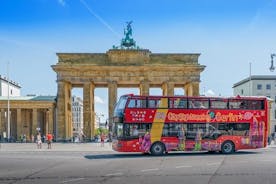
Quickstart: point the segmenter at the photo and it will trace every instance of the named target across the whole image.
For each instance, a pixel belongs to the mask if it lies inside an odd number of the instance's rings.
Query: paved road
[[[46,183],[77,183],[92,184],[96,183],[107,184],[141,183],[145,184],[164,183],[215,184],[221,183],[226,184],[240,183],[247,184],[276,184],[276,147],[272,147],[256,150],[250,150],[242,151],[231,155],[198,153],[172,153],[168,155],[160,157],[139,154],[127,153],[126,154],[113,152],[107,144],[103,148],[96,144],[55,144],[53,150],[48,150],[45,148],[41,150],[33,149],[33,144],[19,145],[2,145],[0,152],[0,184]]]

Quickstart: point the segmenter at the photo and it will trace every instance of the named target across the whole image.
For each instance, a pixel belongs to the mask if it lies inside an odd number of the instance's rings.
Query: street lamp
[[[274,70],[275,70],[273,58],[276,57],[276,54],[272,53],[274,54],[271,54],[271,64],[270,68],[269,68],[272,73]]]
[[[7,122],[8,124],[7,129],[7,133],[8,143],[10,140],[10,88],[9,73],[9,63],[8,61],[7,70],[7,78],[8,86],[7,88],[8,92],[7,96],[8,94],[8,98],[7,111],[7,118],[8,118]]]

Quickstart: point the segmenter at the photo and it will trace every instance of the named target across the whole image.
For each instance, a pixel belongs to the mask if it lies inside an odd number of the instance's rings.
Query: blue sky
[[[7,75],[7,63],[10,62],[10,79],[22,84],[22,95],[30,94],[57,95],[56,75],[50,66],[57,63],[56,52],[79,52],[104,53],[115,45],[119,45],[122,37],[126,21],[133,20],[133,36],[138,46],[148,49],[154,53],[201,53],[199,60],[200,64],[207,66],[201,77],[200,94],[209,91],[217,95],[230,96],[233,92],[233,84],[249,76],[249,63],[252,62],[252,75],[275,75],[268,70],[270,63],[270,53],[276,53],[276,0],[136,0],[26,0],[0,0],[0,75]],[[96,94],[101,102],[97,104],[98,112],[106,114],[107,90],[96,89]],[[152,90],[152,93],[160,93],[160,90]],[[126,91],[120,90],[119,95]]]

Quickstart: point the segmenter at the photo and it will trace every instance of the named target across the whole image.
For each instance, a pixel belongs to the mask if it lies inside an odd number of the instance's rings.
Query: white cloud
[[[66,4],[65,0],[58,0],[58,3],[63,6],[67,5]]]
[[[213,90],[210,89],[205,92],[205,96],[215,96],[215,92],[214,94]]]
[[[103,98],[102,100],[99,96],[96,96],[94,97],[95,103],[104,104]]]

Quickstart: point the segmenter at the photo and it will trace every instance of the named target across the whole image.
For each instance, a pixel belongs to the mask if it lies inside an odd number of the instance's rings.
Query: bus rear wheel
[[[231,141],[227,141],[223,142],[223,143],[221,147],[221,152],[224,154],[230,154],[234,152],[235,151],[235,147],[233,142]]]
[[[158,156],[159,155],[163,155],[165,151],[165,149],[164,144],[160,142],[155,142],[157,143],[154,143],[151,147],[150,151],[152,155]]]

